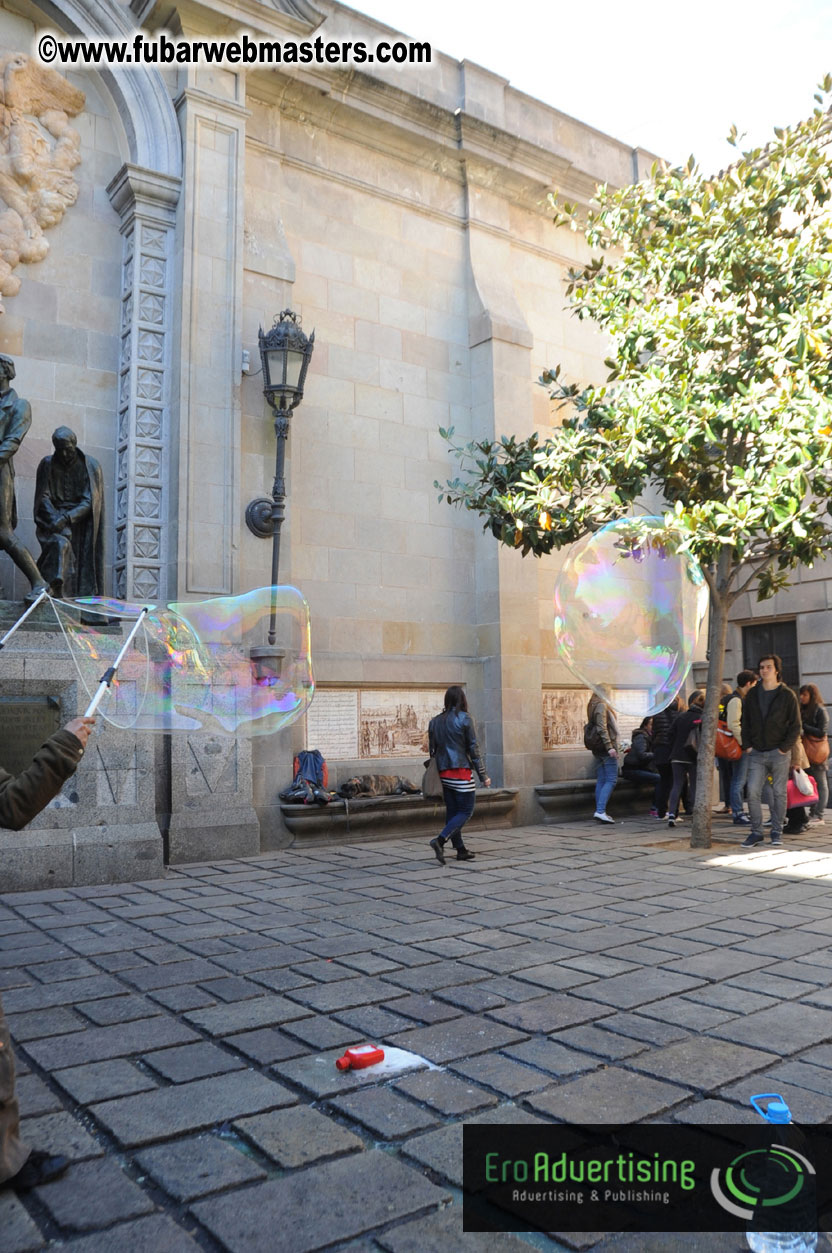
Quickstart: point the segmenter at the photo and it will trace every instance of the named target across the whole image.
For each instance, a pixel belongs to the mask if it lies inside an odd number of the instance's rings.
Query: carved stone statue
[[[30,552],[14,533],[17,523],[17,511],[15,491],[15,475],[13,459],[31,424],[31,408],[28,402],[19,397],[10,385],[15,376],[15,369],[12,358],[0,353],[0,549],[8,554],[33,587],[26,600],[33,600],[46,585]]]
[[[51,436],[55,454],[42,458],[37,471],[34,513],[37,537],[41,545],[38,566],[54,597],[100,595],[103,590],[103,478],[100,465],[95,459],[79,450],[75,433],[69,427],[58,427]]]

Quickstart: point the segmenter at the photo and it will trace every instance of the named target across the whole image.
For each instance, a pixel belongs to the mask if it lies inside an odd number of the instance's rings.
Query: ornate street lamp
[[[301,328],[301,318],[290,309],[281,311],[268,333],[259,328],[259,345],[264,383],[263,392],[273,412],[277,448],[275,474],[271,498],[261,497],[252,501],[246,509],[246,522],[252,533],[261,538],[272,538],[271,587],[278,586],[281,525],[285,516],[286,488],[284,474],[285,449],[291,414],[302,400],[306,376],[314,345],[315,333],[307,337]],[[276,594],[273,593],[269,630],[269,645],[274,647],[276,636]]]

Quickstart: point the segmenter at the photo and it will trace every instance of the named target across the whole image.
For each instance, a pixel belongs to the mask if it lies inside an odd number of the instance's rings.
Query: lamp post
[[[284,309],[276,319],[270,330],[265,333],[259,327],[259,347],[264,383],[263,392],[273,412],[276,443],[275,475],[271,498],[261,497],[252,501],[246,509],[246,522],[252,533],[261,538],[272,538],[271,588],[276,589],[279,576],[280,534],[285,514],[286,487],[284,473],[285,451],[291,414],[303,398],[305,380],[314,345],[314,331],[308,337],[301,328],[301,319],[292,310]],[[276,593],[273,589],[268,638],[270,646],[274,646],[276,638]]]

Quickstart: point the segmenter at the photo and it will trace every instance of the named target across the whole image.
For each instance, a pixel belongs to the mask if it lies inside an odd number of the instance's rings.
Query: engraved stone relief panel
[[[160,589],[160,573],[158,569],[134,566],[133,586],[135,594],[139,599],[147,599],[158,597]]]
[[[75,203],[79,190],[72,173],[81,160],[79,134],[69,124],[69,118],[79,115],[85,105],[85,94],[57,72],[18,52],[0,57],[0,197],[0,314],[4,311],[2,297],[16,295],[22,279],[13,272],[19,264],[42,261],[50,249],[44,231],[59,224],[66,210]]]
[[[543,751],[583,748],[583,729],[586,722],[586,708],[591,694],[588,689],[544,689],[542,695],[542,725]]]
[[[332,760],[364,759],[418,756],[428,751],[428,722],[443,709],[444,689],[352,689],[319,687],[306,716],[306,747],[319,749],[325,758]]]
[[[237,787],[238,746],[235,739],[204,738],[200,736],[188,739],[189,755],[189,765],[186,771],[186,787],[188,796],[203,796],[225,792],[235,792]]]
[[[138,445],[136,451],[135,467],[138,477],[157,479],[161,476],[161,450],[153,447]]]
[[[97,745],[96,801],[99,806],[135,806],[138,802],[138,766],[136,749],[122,750],[112,747],[108,749]]]
[[[134,533],[134,550],[138,556],[154,559],[158,558],[161,550],[160,543],[160,532],[158,528],[142,526],[137,526]]]

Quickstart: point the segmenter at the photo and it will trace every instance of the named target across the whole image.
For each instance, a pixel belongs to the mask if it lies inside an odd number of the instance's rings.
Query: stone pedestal
[[[245,738],[180,733],[169,737],[170,769],[170,823],[168,831],[168,857],[171,864],[249,856],[260,852],[260,825],[251,801],[252,791],[251,743]]]
[[[150,733],[117,729],[100,718],[76,773],[68,780],[59,794],[22,832],[0,829],[0,892],[145,880],[164,874],[163,841],[156,819],[155,776],[156,736]],[[49,606],[41,606],[0,654],[0,698],[49,697],[59,702],[61,725],[84,710],[89,699]],[[23,611],[23,605],[0,602],[0,622],[5,630]]]

